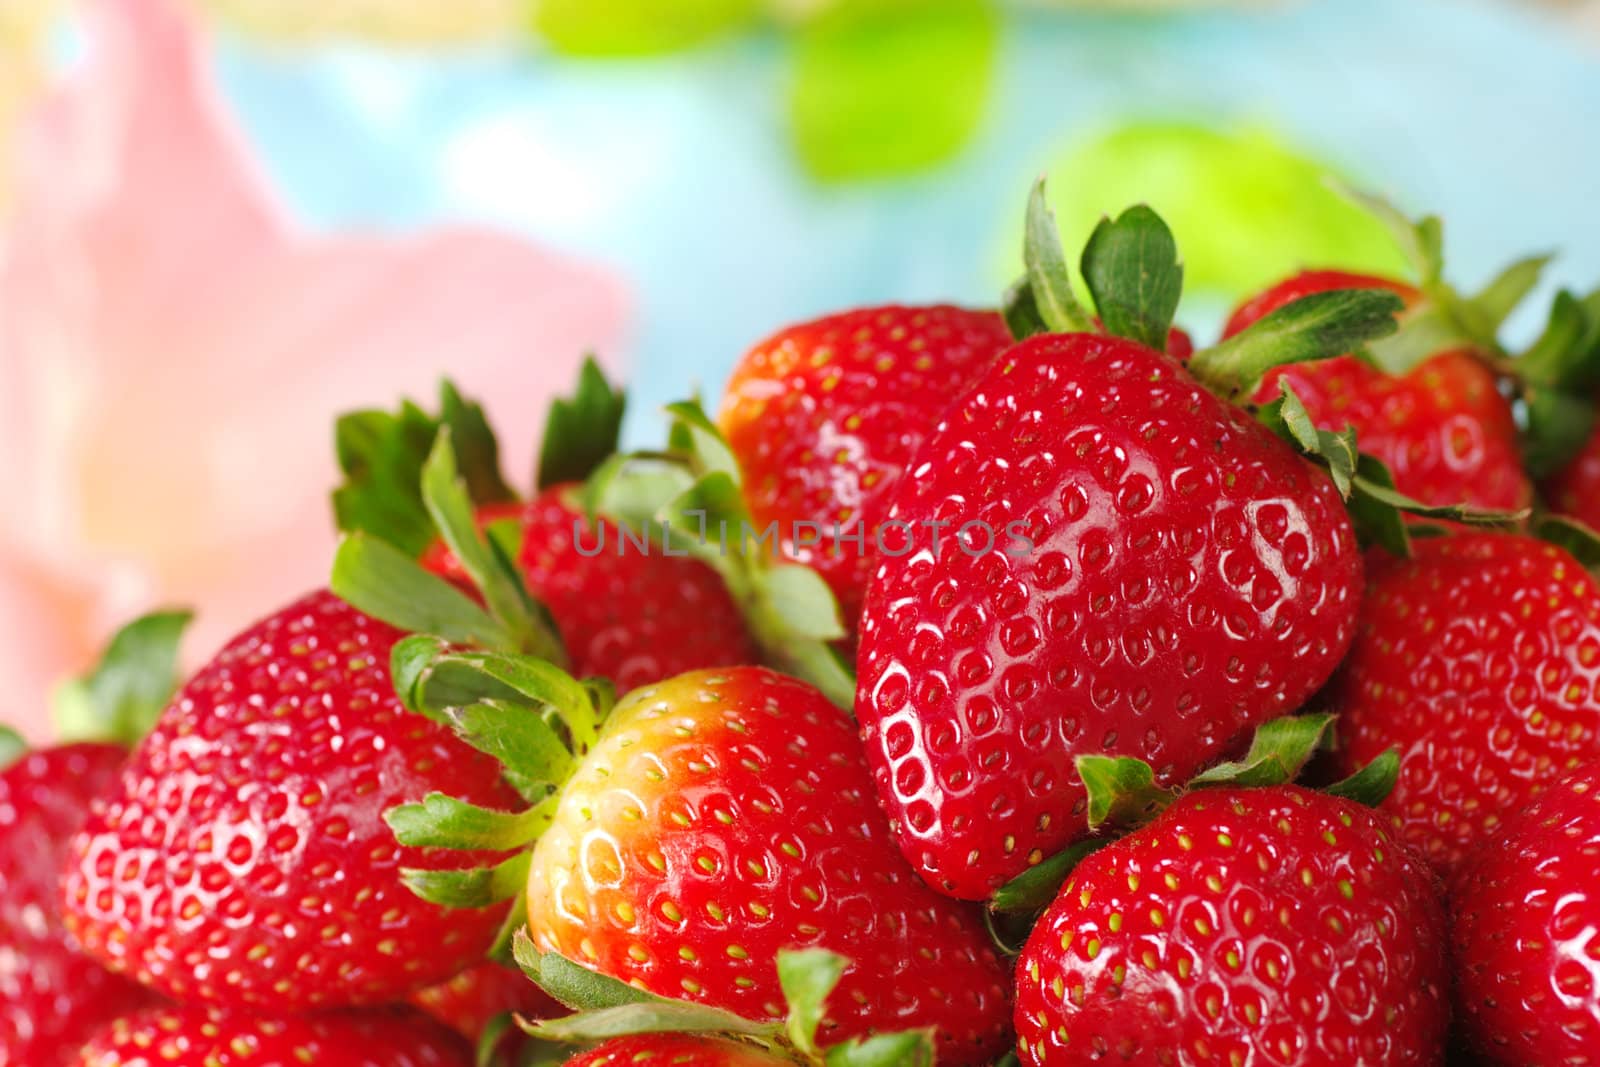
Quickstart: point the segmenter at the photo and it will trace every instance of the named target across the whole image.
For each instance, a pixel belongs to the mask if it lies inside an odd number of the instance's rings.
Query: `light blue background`
[[[1009,17],[992,113],[976,140],[952,164],[913,180],[840,186],[813,184],[794,160],[785,125],[785,46],[777,37],[748,36],[686,55],[629,63],[579,62],[514,49],[410,54],[347,46],[284,50],[225,40],[219,65],[225,89],[291,206],[311,225],[399,228],[440,220],[486,220],[607,263],[634,291],[632,439],[654,436],[655,409],[698,383],[714,391],[742,349],[778,324],[854,303],[891,300],[993,301],[1001,253],[1030,179],[1066,141],[1126,119],[1163,118],[1269,123],[1296,142],[1416,207],[1446,216],[1453,275],[1469,285],[1524,251],[1563,249],[1553,278],[1588,289],[1600,280],[1600,45],[1568,40],[1553,22],[1469,0],[1313,0],[1263,12],[1213,10],[1161,18],[1033,12]],[[1215,298],[1185,319],[1205,336],[1220,305]]]

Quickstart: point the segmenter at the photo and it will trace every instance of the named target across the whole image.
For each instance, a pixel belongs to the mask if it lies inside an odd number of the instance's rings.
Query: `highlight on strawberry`
[[[1441,222],[1352,191],[1392,232],[1412,267],[1405,279],[1312,268],[1244,301],[1210,346],[1176,327],[1184,267],[1158,212],[1140,204],[1098,224],[1074,262],[1063,248],[1040,183],[1027,200],[1021,274],[993,307],[869,305],[776,329],[742,356],[720,401],[671,403],[662,441],[622,448],[624,397],[591,360],[550,413],[526,486],[514,487],[481,406],[444,381],[435,411],[410,401],[338,420],[332,518],[343,535],[325,589],[291,591],[184,679],[175,678],[184,611],[135,620],[58,700],[63,745],[37,751],[0,731],[0,1065],[686,1065],[704,1067],[1073,1067],[1080,1064],[1407,1065],[1600,1063],[1600,981],[1591,886],[1600,875],[1600,536],[1594,534],[1600,296],[1558,292],[1540,335],[1519,350],[1501,338],[1549,257],[1520,259],[1475,292],[1448,279]]]

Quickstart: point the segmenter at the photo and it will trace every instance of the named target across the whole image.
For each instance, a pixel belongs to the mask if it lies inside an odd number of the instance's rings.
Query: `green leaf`
[[[1041,177],[1034,186],[1029,199],[1025,222],[1023,256],[1027,276],[1039,316],[1048,328],[1055,332],[1095,333],[1095,322],[1077,299],[1074,292],[1069,268],[1056,221],[1045,194],[1045,182]]]
[[[830,1047],[824,1056],[825,1067],[932,1067],[935,1062],[936,1046],[934,1031],[926,1029],[883,1034],[851,1041]]]
[[[1019,1067],[1020,1062],[1015,1051],[1009,1051],[997,1061],[994,1067]]]
[[[1505,321],[1538,284],[1544,270],[1553,257],[1547,254],[1524,258],[1513,263],[1503,270],[1478,293],[1462,302],[1458,313],[1474,336],[1493,341]]]
[[[1323,792],[1351,800],[1369,807],[1378,807],[1393,790],[1398,777],[1400,762],[1398,751],[1390,748],[1349,777],[1325,788]]]
[[[1027,913],[1041,911],[1052,902],[1071,871],[1087,856],[1111,842],[1111,838],[1086,838],[1047,858],[1011,880],[995,892],[988,905],[991,911],[1006,913]]]
[[[1249,396],[1268,370],[1287,364],[1325,359],[1350,352],[1397,329],[1396,315],[1404,307],[1399,297],[1389,291],[1365,289],[1343,289],[1311,294],[1296,300],[1259,319],[1247,329],[1191,357],[1188,366],[1195,376],[1225,397],[1238,398]]]
[[[1007,288],[1002,300],[1002,315],[1013,338],[1020,341],[1049,331],[1041,316],[1028,277],[1024,275]]]
[[[438,659],[448,652],[448,643],[433,634],[411,634],[396,643],[392,649],[390,668],[393,687],[401,702],[408,710],[419,713],[440,722],[447,722],[440,709],[427,708],[422,699],[422,683],[428,671]]]
[[[565,55],[592,57],[621,57],[654,55],[697,46],[754,21],[761,14],[760,0],[606,0],[601,4],[590,0],[541,0],[531,7],[534,31],[554,50]]]
[[[1318,428],[1287,378],[1279,378],[1280,397],[1258,409],[1257,418],[1276,434],[1325,467],[1342,497],[1349,498],[1359,461],[1354,431],[1348,428],[1335,432]]]
[[[509,812],[486,809],[438,792],[427,794],[422,802],[398,805],[385,812],[384,818],[400,844],[413,847],[504,852],[522,848],[537,839],[551,823],[555,806],[553,797],[521,812]]]
[[[599,718],[590,688],[554,665],[534,657],[472,652],[444,652],[436,656],[420,679],[416,698],[423,709],[440,712],[483,701],[524,705],[536,710],[549,707],[567,728],[576,747],[587,749],[596,741]]]
[[[1377,545],[1396,558],[1409,558],[1411,554],[1411,531],[1402,511],[1382,496],[1370,492],[1371,486],[1394,492],[1394,480],[1388,467],[1371,455],[1360,455],[1358,464],[1363,491],[1351,495],[1345,502],[1358,538],[1363,545]]]
[[[1164,808],[1175,797],[1173,792],[1155,785],[1153,772],[1149,764],[1136,758],[1099,755],[1083,755],[1076,758],[1076,767],[1087,791],[1087,820],[1091,831],[1106,825],[1118,828],[1131,828],[1141,824]]]
[[[799,156],[810,174],[826,181],[850,181],[910,174],[951,157],[967,144],[984,115],[991,93],[999,42],[1000,19],[992,0],[926,0],[918,3],[846,3],[813,8],[823,12],[801,28],[795,43],[790,115]]]
[[[1468,334],[1444,300],[1436,298],[1407,313],[1397,332],[1368,345],[1363,353],[1369,362],[1389,375],[1397,376],[1407,374],[1428,359],[1445,351],[1480,344],[1477,340]]]
[[[1548,389],[1586,391],[1595,386],[1600,375],[1600,351],[1596,351],[1596,337],[1600,330],[1600,322],[1592,318],[1587,302],[1564,288],[1555,295],[1545,328],[1533,345],[1516,360],[1515,371],[1524,383]]]
[[[737,486],[741,476],[736,458],[715,424],[696,399],[669,404],[665,410],[675,421],[674,429],[682,431],[687,440],[691,469],[698,475],[717,473],[726,474]]]
[[[1082,255],[1081,270],[1106,332],[1138,342],[1163,352],[1182,291],[1183,273],[1173,235],[1161,218],[1147,206],[1138,205],[1125,210],[1114,222],[1104,218],[1093,232]]]
[[[1513,527],[1528,517],[1529,509],[1510,511],[1482,508],[1467,504],[1427,505],[1396,490],[1387,469],[1374,457],[1362,454],[1353,486],[1352,500],[1367,499],[1413,516],[1442,520],[1470,525],[1497,528]]]
[[[1189,783],[1190,787],[1235,787],[1242,788],[1281,785],[1294,780],[1322,743],[1335,716],[1326,713],[1281,717],[1257,728],[1247,753],[1242,760],[1221,763],[1198,774]]]
[[[601,514],[636,531],[655,520],[656,515],[693,485],[697,478],[683,463],[660,456],[615,455],[602,464],[585,484],[579,494],[578,506],[592,521]],[[585,546],[597,543],[592,524],[586,532]],[[601,550],[616,553],[616,544],[609,539]],[[612,530],[608,532],[613,539],[618,531]]]
[[[586,1045],[631,1035],[661,1033],[772,1035],[776,1029],[775,1025],[746,1019],[722,1010],[688,1002],[652,1000],[579,1013],[555,1019],[535,1021],[523,1025],[525,1032],[539,1040]]]
[[[1394,240],[1416,273],[1425,291],[1442,281],[1443,265],[1443,235],[1441,219],[1433,215],[1413,221],[1386,198],[1373,192],[1361,190],[1334,179],[1329,184],[1338,192],[1365,209],[1386,226]]]
[[[556,1001],[575,1011],[592,1011],[638,1003],[666,1001],[647,992],[584,967],[556,953],[540,953],[524,929],[518,930],[513,941],[513,953],[516,963],[531,980]]]
[[[435,634],[449,642],[501,648],[513,646],[514,639],[504,626],[452,583],[423,569],[414,558],[378,538],[359,532],[345,536],[336,553],[330,586],[336,595],[365,613],[406,631]]]
[[[510,1012],[503,1012],[490,1019],[484,1026],[474,1046],[474,1067],[504,1067],[500,1054],[502,1043],[515,1025]]]
[[[440,386],[440,416],[434,417],[407,400],[397,412],[361,411],[341,416],[336,426],[335,449],[344,480],[332,496],[338,529],[345,532],[365,531],[414,556],[420,554],[434,539],[435,529],[421,499],[420,482],[422,468],[441,426],[449,427],[455,440],[462,470],[474,503],[481,505],[507,500],[513,496],[500,473],[497,443],[480,406],[463,398],[449,381]]]
[[[457,734],[470,746],[497,759],[510,778],[533,785],[536,798],[541,796],[540,787],[559,788],[571,774],[575,761],[565,744],[536,711],[523,704],[486,700],[462,707],[449,709],[447,713]]]
[[[1522,408],[1524,417],[1522,444],[1524,466],[1535,479],[1547,478],[1564,468],[1582,449],[1593,433],[1596,423],[1595,400],[1588,395],[1552,389],[1535,388],[1524,391]]]
[[[840,619],[839,606],[831,590],[817,572],[801,564],[778,564],[766,573],[766,592],[785,627],[792,633],[817,640],[830,641],[845,637],[846,631]]]
[[[431,903],[454,909],[476,909],[511,900],[525,891],[531,859],[531,851],[518,852],[491,868],[452,870],[401,869],[401,881],[417,896]]]
[[[502,476],[497,439],[480,405],[462,397],[452,382],[447,379],[440,383],[440,425],[449,432],[460,474],[466,483],[470,499],[477,506],[514,499],[515,495]]]
[[[584,361],[575,390],[571,396],[558,398],[553,402],[546,422],[537,473],[537,484],[541,489],[558,484],[584,481],[610,456],[616,452],[625,408],[625,395],[609,383],[596,360],[590,355]]]
[[[344,532],[367,531],[414,556],[419,554],[434,540],[433,525],[422,505],[418,488],[421,466],[437,430],[437,421],[407,401],[398,414],[365,410],[341,416],[336,423],[335,450],[344,480],[331,496],[337,527]]]
[[[803,950],[778,952],[776,963],[780,984],[789,1005],[785,1028],[790,1041],[803,1053],[814,1056],[818,1052],[816,1033],[826,1012],[826,1002],[849,965],[849,959],[825,949],[815,948]]]
[[[1585,524],[1573,518],[1551,514],[1543,516],[1536,523],[1533,530],[1534,536],[1562,548],[1568,552],[1586,569],[1600,568],[1600,534]]]
[[[0,724],[0,772],[14,763],[30,750],[28,744],[18,731],[8,726]]]
[[[423,469],[421,485],[424,504],[444,540],[483,597],[490,613],[514,640],[499,650],[529,652],[565,664],[565,652],[547,612],[528,595],[515,564],[493,548],[479,529],[465,481],[458,472],[451,431],[442,427]]]
[[[150,732],[178,685],[178,651],[183,634],[194,615],[187,610],[166,610],[145,615],[119,628],[103,650],[99,662],[88,674],[69,680],[56,690],[53,710],[57,732],[62,742],[89,741],[109,742],[131,747]]]

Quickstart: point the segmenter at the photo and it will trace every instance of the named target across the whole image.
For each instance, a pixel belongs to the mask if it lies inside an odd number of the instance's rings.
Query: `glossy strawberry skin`
[[[503,1013],[513,1012],[529,1019],[540,1019],[567,1014],[566,1010],[549,997],[518,970],[490,962],[475,966],[448,980],[412,994],[409,1003],[471,1040],[476,1041],[491,1021]]]
[[[506,909],[450,910],[420,901],[400,880],[400,868],[481,865],[496,857],[399,848],[382,817],[388,808],[438,790],[490,808],[518,808],[520,798],[499,780],[497,764],[456,740],[444,727],[405,710],[394,696],[387,664],[399,633],[322,591],[297,601],[239,635],[183,687],[129,762],[120,785],[74,840],[65,878],[66,926],[95,958],[178,1000],[212,1001],[282,1011],[388,1001],[457,973],[485,952]]]
[[[898,855],[873,793],[849,716],[805,684],[760,667],[688,674],[630,695],[611,713],[600,741],[565,787],[554,822],[535,847],[528,894],[530,931],[539,947],[662,995],[707,1003],[752,1018],[781,1018],[784,1010],[774,959],[781,948],[826,947],[854,960],[831,999],[819,1042],[826,1046],[859,1034],[938,1025],[941,1036],[940,1063],[955,1066],[990,1062],[1005,1044],[1007,980],[975,910],[943,899],[928,890]]]
[[[1300,706],[1331,674],[1352,636],[1360,588],[1360,556],[1348,517],[1330,480],[1243,413],[1209,394],[1170,358],[1125,340],[1087,335],[1053,335],[1022,342],[948,412],[896,492],[893,516],[921,531],[932,520],[948,523],[940,555],[923,534],[916,554],[882,562],[869,592],[860,647],[857,713],[879,792],[906,856],[931,885],[954,896],[977,900],[1084,833],[1084,793],[1073,762],[1079,754],[1106,752],[1142,757],[1170,784],[1220,756],[1250,727]],[[996,549],[984,553],[980,535],[958,548],[950,532],[971,521],[997,531]],[[1026,524],[1031,549],[1003,533],[1016,520]]]
[[[254,1013],[231,1013],[204,1006],[159,1008],[117,1020],[85,1048],[74,1062],[79,1067],[285,1067],[314,1064],[318,1067],[469,1067],[474,1062],[470,1046],[460,1037],[422,1016],[397,1010],[275,1018]]]
[[[61,923],[60,874],[71,837],[87,818],[92,802],[114,788],[127,753],[116,745],[71,744],[29,753],[0,773],[0,1067],[54,1067],[68,1062],[74,1051],[94,1030],[117,1015],[141,1006],[149,996],[137,986],[112,974],[78,950]]]
[[[701,561],[664,553],[658,540],[624,542],[615,523],[603,519],[592,529],[571,501],[572,487],[555,487],[526,502],[484,507],[477,516],[482,524],[512,517],[520,521],[524,538],[519,560],[528,590],[549,609],[578,676],[609,678],[621,692],[690,670],[755,662],[759,658],[736,606],[719,576]],[[423,554],[423,565],[452,579],[465,577],[453,555],[440,541]]]
[[[749,1046],[726,1040],[693,1035],[662,1034],[615,1039],[566,1061],[568,1067],[783,1067],[791,1062]]]
[[[1522,809],[1559,775],[1600,756],[1600,587],[1566,551],[1518,534],[1478,533],[1416,540],[1412,560],[1399,560],[1375,550],[1368,557],[1368,590],[1350,657],[1330,690],[1331,710],[1339,711],[1339,773],[1350,773],[1389,748],[1397,748],[1402,761],[1398,785],[1383,806],[1402,820],[1404,838],[1448,878],[1470,847],[1496,833],[1505,814]]]
[[[1455,350],[1435,354],[1404,375],[1391,376],[1350,355],[1280,368],[1267,375],[1255,396],[1262,403],[1280,395],[1280,379],[1290,382],[1318,427],[1331,430],[1354,426],[1360,449],[1382,460],[1392,471],[1398,489],[1425,503],[1442,506],[1465,502],[1488,508],[1514,510],[1527,506],[1532,498],[1532,487],[1522,468],[1516,423],[1492,370],[1469,351]],[[1388,279],[1334,271],[1308,271],[1293,277],[1242,305],[1228,322],[1224,336],[1232,336],[1265,315],[1301,297],[1333,289],[1370,288],[1390,290],[1414,306],[1422,297],[1414,288]]]
[[[1201,1063],[1339,1067],[1357,1063],[1392,1066],[1441,1064],[1449,1018],[1444,915],[1436,884],[1425,865],[1387,832],[1386,819],[1350,801],[1291,787],[1192,791],[1149,825],[1084,859],[1035,928],[1018,962],[1016,1021],[1019,1056],[1028,1067],[1115,1063],[1138,1067]]]
[[[1480,1051],[1494,1064],[1578,1067],[1600,1061],[1600,765],[1590,764],[1556,785],[1510,819],[1497,836],[1473,853],[1452,898],[1452,932],[1457,970],[1459,1018]]]
[[[742,468],[748,505],[758,530],[776,521],[785,554],[815,568],[835,591],[848,626],[853,629],[873,567],[873,533],[887,516],[889,492],[920,443],[949,402],[1012,343],[999,313],[937,305],[865,307],[789,327],[756,344],[738,363],[727,387],[717,420]],[[820,547],[794,543],[794,523],[819,522],[827,532]],[[857,523],[865,534],[865,550],[848,543],[835,546],[830,534],[835,523],[847,531]]]
[[[1556,512],[1576,519],[1593,528],[1600,529],[1600,425],[1597,426],[1578,453],[1559,471],[1546,482],[1543,488],[1551,509]]]

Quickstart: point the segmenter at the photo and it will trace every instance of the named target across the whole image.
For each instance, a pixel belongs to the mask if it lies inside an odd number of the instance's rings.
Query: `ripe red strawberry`
[[[617,523],[603,518],[591,526],[572,500],[574,487],[558,485],[529,501],[488,505],[478,510],[480,524],[512,517],[520,522],[523,538],[519,562],[528,591],[548,608],[577,675],[609,678],[621,692],[690,670],[754,662],[758,657],[738,609],[718,574],[700,560],[664,553],[658,539],[625,541]],[[428,569],[460,581],[466,576],[445,543],[438,541],[422,556]]]
[[[76,1067],[292,1067],[469,1067],[473,1062],[470,1046],[457,1035],[420,1016],[402,1010],[276,1018],[191,1006],[154,1009],[118,1020],[82,1050]]]
[[[945,305],[890,306],[853,309],[782,329],[753,347],[735,367],[722,401],[717,421],[742,469],[746,499],[757,528],[776,522],[784,554],[822,573],[837,597],[847,628],[854,633],[867,585],[875,566],[874,535],[888,515],[889,493],[945,407],[1013,342],[1000,314]],[[1192,353],[1192,341],[1180,330],[1171,331],[1168,350],[1180,360]],[[846,531],[859,524],[866,547],[835,541],[834,526]],[[819,523],[822,543],[810,546],[804,526],[796,539],[795,523]]]
[[[1566,550],[1523,535],[1481,533],[1417,540],[1412,560],[1400,560],[1375,551],[1368,558],[1368,587],[1351,655],[1330,691],[1342,741],[1339,763],[1346,773],[1392,747],[1402,756],[1399,782],[1384,807],[1401,818],[1404,838],[1447,876],[1471,846],[1494,835],[1507,814],[1523,808],[1560,774],[1600,756],[1600,586]]]
[[[408,1002],[474,1042],[479,1038],[493,1019],[506,1012],[513,1012],[531,1020],[564,1013],[560,1007],[519,971],[496,963],[488,962],[476,966],[444,982],[413,993]]]
[[[404,849],[397,846],[381,814],[395,804],[441,790],[501,809],[521,807],[518,795],[500,781],[496,763],[464,746],[440,725],[404,710],[394,693],[388,658],[399,633],[322,591],[289,605],[242,633],[184,686],[129,762],[120,788],[75,839],[65,881],[66,925],[96,959],[174,997],[286,1010],[387,1001],[457,973],[484,954],[504,914],[504,909],[448,910],[420,901],[400,880],[402,866],[481,864],[487,857]]]
[[[1543,484],[1543,489],[1551,509],[1559,514],[1571,517],[1595,529],[1600,529],[1600,426],[1596,427],[1574,456]]]
[[[111,791],[127,753],[115,745],[82,743],[29,753],[0,773],[0,1067],[52,1067],[69,1062],[76,1048],[98,1027],[118,1015],[141,1006],[148,997],[138,986],[113,975],[76,949],[61,923],[60,874],[71,836],[84,823],[93,801]]]
[[[776,521],[784,554],[822,573],[838,599],[847,627],[853,631],[874,562],[871,535],[887,515],[887,494],[950,399],[1010,345],[1011,337],[999,313],[938,305],[870,307],[836,314],[783,329],[754,346],[736,366],[723,397],[718,422],[743,471],[745,495],[757,528]],[[865,551],[831,537],[834,524],[847,531],[858,523],[867,536]],[[819,545],[796,544],[794,523],[819,523],[824,532]]]
[[[1393,474],[1397,489],[1426,504],[1447,505],[1466,502],[1485,508],[1516,510],[1529,504],[1533,490],[1523,470],[1515,420],[1492,369],[1468,349],[1440,351],[1403,375],[1391,375],[1351,355],[1275,369],[1265,377],[1255,397],[1263,402],[1279,396],[1281,380],[1289,381],[1319,428],[1335,431],[1354,426],[1362,449],[1384,462]],[[1415,288],[1389,279],[1337,271],[1307,271],[1287,279],[1239,307],[1228,322],[1224,337],[1235,335],[1269,313],[1309,294],[1339,289],[1365,288],[1391,290],[1415,308],[1423,298]]]
[[[978,899],[1082,833],[1083,788],[1072,767],[1075,754],[1100,751],[1145,758],[1165,784],[1185,780],[1252,726],[1297,707],[1329,677],[1352,636],[1360,586],[1360,556],[1348,517],[1330,479],[1242,411],[1211,394],[1172,358],[1121,338],[1078,334],[1037,336],[1017,346],[957,401],[925,443],[911,472],[896,488],[892,517],[917,529],[917,555],[883,561],[869,590],[861,639],[857,707],[873,772],[906,856],[930,883],[956,896]],[[935,559],[930,530],[943,522],[944,547]],[[956,542],[955,532],[970,522],[971,541]],[[1020,521],[1027,542],[1010,534]]]
[[[568,1067],[783,1067],[791,1062],[748,1045],[725,1039],[698,1035],[653,1034],[612,1040],[566,1061]]]
[[[1600,843],[1600,765],[1591,764],[1556,785],[1509,819],[1498,835],[1474,853],[1463,870],[1452,901],[1452,929],[1457,971],[1459,1018],[1473,1042],[1491,1063],[1577,1067],[1600,1061]]]
[[[1005,977],[976,912],[933,895],[899,857],[873,797],[850,717],[809,686],[760,667],[687,674],[632,693],[609,714],[600,737],[565,785],[554,821],[534,848],[528,888],[529,929],[537,946],[655,994],[707,1004],[756,1020],[784,1017],[775,958],[780,949],[826,947],[853,959],[832,999],[819,1042],[829,1045],[866,1033],[937,1026],[942,1065],[988,1063],[1005,1043]]]
[[[1444,913],[1428,869],[1387,832],[1384,819],[1356,803],[1291,786],[1191,791],[1147,826],[1083,859],[1035,928],[1018,962],[1016,1017],[1019,1053],[1024,1065],[1130,1064],[1270,1064],[1322,1067],[1350,1064],[1429,1065],[1441,1063],[1448,1016]]]

